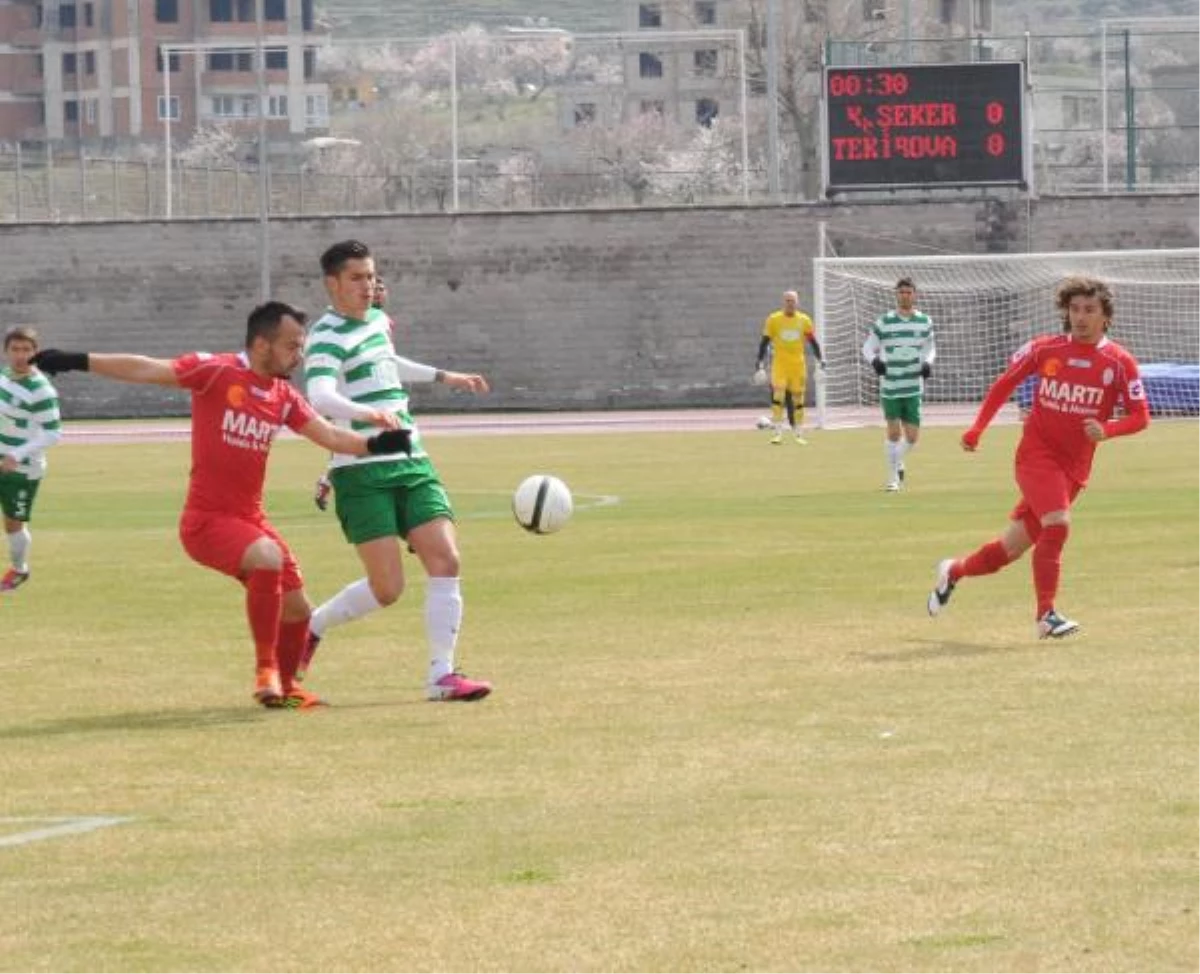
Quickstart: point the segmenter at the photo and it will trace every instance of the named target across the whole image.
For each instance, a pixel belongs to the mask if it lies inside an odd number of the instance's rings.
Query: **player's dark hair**
[[[910,288],[916,291],[916,285],[911,277],[902,277],[896,282],[895,289],[898,290],[902,288]]]
[[[291,317],[303,326],[307,324],[307,313],[283,301],[268,301],[254,308],[247,318],[246,347],[250,347],[256,338],[261,337],[269,341],[274,339],[284,318]]]
[[[1081,296],[1098,298],[1105,316],[1110,322],[1115,312],[1115,304],[1112,292],[1106,283],[1097,278],[1079,275],[1066,278],[1059,285],[1055,293],[1055,304],[1060,313],[1064,333],[1070,331],[1069,305],[1072,299]],[[1107,322],[1105,326],[1106,332],[1108,327]]]
[[[10,328],[5,332],[4,339],[4,347],[6,351],[13,341],[22,340],[32,343],[35,349],[39,348],[38,332],[32,327],[23,325],[19,325]]]
[[[325,276],[337,276],[348,261],[358,259],[366,259],[371,257],[371,253],[367,245],[357,240],[347,240],[335,244],[328,248],[321,256],[320,263],[322,271]]]

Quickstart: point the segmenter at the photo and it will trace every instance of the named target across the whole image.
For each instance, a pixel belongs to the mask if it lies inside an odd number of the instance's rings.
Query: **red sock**
[[[997,572],[1013,560],[1000,540],[996,540],[986,544],[968,556],[955,562],[950,571],[951,580],[956,582],[961,578],[987,575]]]
[[[1068,523],[1043,525],[1033,552],[1032,560],[1034,583],[1037,600],[1037,615],[1039,619],[1048,611],[1053,608],[1059,584],[1062,552],[1069,533]]]
[[[295,675],[308,640],[309,632],[309,619],[294,622],[281,621],[278,629],[277,650],[282,687],[285,693],[293,689]]]
[[[257,668],[278,668],[276,644],[282,610],[282,590],[281,573],[277,571],[255,570],[250,573],[244,582],[247,592],[246,606],[249,623],[255,646]]]

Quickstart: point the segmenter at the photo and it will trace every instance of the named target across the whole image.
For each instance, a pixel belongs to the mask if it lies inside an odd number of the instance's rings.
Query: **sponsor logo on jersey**
[[[1019,362],[1029,355],[1032,347],[1032,342],[1027,342],[1016,350],[1011,357],[1011,362],[1015,363]]]
[[[1135,379],[1128,384],[1128,398],[1131,400],[1146,400],[1146,395],[1145,389],[1141,379]]]
[[[254,386],[249,387],[250,396],[263,400],[269,400],[271,397],[271,392],[268,390],[264,390]]]
[[[243,386],[237,385],[232,385],[227,388],[226,395],[227,404],[235,409],[243,407],[246,401],[246,390]]]
[[[1084,369],[1090,368],[1092,363],[1088,360],[1080,359],[1068,359],[1067,364],[1072,367]]]
[[[792,342],[800,340],[802,333],[796,329],[786,329],[781,332],[781,340]]]
[[[1044,362],[1042,366],[1041,371],[1044,376],[1051,377],[1056,376],[1060,370],[1062,365],[1061,361],[1055,358],[1051,358]]]
[[[247,413],[232,409],[226,409],[222,423],[222,437],[225,443],[235,447],[265,452],[269,450],[272,441],[278,431],[278,426],[264,419],[258,419]]]
[[[1074,383],[1044,375],[1039,384],[1038,391],[1039,402],[1044,406],[1056,411],[1092,415],[1096,414],[1103,401],[1104,391],[1093,386]]]

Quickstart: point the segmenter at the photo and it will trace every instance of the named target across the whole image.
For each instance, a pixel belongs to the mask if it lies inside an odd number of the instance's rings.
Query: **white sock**
[[[338,626],[362,617],[382,607],[371,590],[368,579],[363,578],[348,585],[336,595],[318,607],[313,613],[310,620],[310,631],[319,638],[323,636],[327,629]]]
[[[19,572],[28,573],[28,556],[31,545],[31,535],[27,526],[23,526],[19,531],[7,534],[11,564]]]
[[[898,478],[898,471],[901,455],[899,447],[901,443],[888,440],[885,444],[886,458],[889,471],[889,480],[895,480]]]
[[[463,604],[459,577],[430,577],[427,581],[425,612],[426,631],[430,655],[430,664],[428,680],[431,684],[453,671],[455,650],[463,613]]]
[[[906,455],[914,448],[915,444],[910,443],[907,439],[902,439],[897,442],[897,467],[902,466]]]

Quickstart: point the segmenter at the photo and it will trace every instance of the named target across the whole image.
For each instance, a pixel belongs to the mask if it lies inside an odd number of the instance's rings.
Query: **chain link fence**
[[[315,112],[321,128],[272,151],[267,172],[271,216],[714,204],[767,200],[767,117],[761,53],[741,31],[707,29],[578,36],[551,29],[492,35],[476,27],[437,39],[335,41],[317,50],[306,82],[325,85],[327,112]],[[1197,28],[1106,22],[1101,29],[1067,35],[938,39],[881,38],[825,44],[830,64],[892,64],[979,60],[1025,60],[1031,92],[1035,189],[1041,193],[1196,190],[1200,181],[1200,93],[1197,81]],[[0,222],[252,216],[260,213],[253,100],[212,87],[215,70],[211,59],[172,79],[172,92],[191,99],[202,125],[196,133],[176,133],[170,155],[160,142],[140,145],[133,156],[103,158],[62,145],[0,146]],[[815,66],[781,94],[781,111],[798,137],[780,142],[785,198],[799,200],[811,159],[798,147],[817,145],[819,74]],[[186,62],[220,52],[180,52]]]

